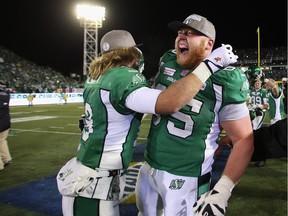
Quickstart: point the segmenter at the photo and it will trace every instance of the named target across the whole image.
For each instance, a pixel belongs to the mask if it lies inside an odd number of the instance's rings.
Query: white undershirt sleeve
[[[233,104],[225,106],[219,113],[219,117],[220,121],[233,120],[235,120],[243,118],[248,115],[249,115],[249,111],[247,107],[246,102],[245,103],[237,104]]]
[[[125,102],[127,107],[130,109],[140,113],[149,114],[156,114],[155,111],[156,102],[159,95],[162,91],[157,89],[153,89],[146,87],[142,87],[138,89],[129,94]]]

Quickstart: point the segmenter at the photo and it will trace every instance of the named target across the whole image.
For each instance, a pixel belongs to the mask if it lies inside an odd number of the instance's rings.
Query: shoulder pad
[[[160,63],[161,62],[165,63],[176,59],[177,58],[176,54],[175,49],[170,49],[172,50],[169,50],[166,52],[164,54],[160,59]]]

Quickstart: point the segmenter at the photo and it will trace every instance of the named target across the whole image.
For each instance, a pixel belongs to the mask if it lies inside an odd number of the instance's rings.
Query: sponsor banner
[[[63,95],[62,93],[62,97],[60,93],[33,93],[34,98],[32,103],[34,104],[32,105],[47,104],[56,104],[63,103]],[[18,94],[14,93],[11,93],[10,95],[11,97],[10,102],[10,106],[21,106],[26,105],[27,107],[29,103],[27,98],[29,94],[27,93]],[[83,93],[79,92],[80,93],[66,93],[68,97],[67,99],[67,103],[82,103],[83,101]]]

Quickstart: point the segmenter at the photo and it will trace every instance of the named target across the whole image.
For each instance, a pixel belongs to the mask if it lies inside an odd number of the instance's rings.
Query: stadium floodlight
[[[102,23],[105,19],[105,7],[96,6],[85,4],[80,4],[75,7],[77,8],[76,9],[77,19],[80,20],[80,25],[85,28],[84,29],[84,44],[83,65],[83,75],[86,76],[89,68],[90,63],[98,56],[98,28],[102,28]]]

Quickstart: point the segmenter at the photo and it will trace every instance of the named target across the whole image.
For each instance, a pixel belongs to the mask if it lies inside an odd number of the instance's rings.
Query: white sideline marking
[[[25,114],[30,114],[32,112],[9,112],[14,115]]]
[[[35,129],[14,129],[13,127],[13,131],[16,131],[17,133],[24,132],[29,132],[44,133],[57,134],[72,135],[76,135],[78,136],[82,134],[78,133],[74,133],[64,132],[54,131],[50,131],[38,130],[37,128]]]
[[[36,128],[37,129],[17,129],[13,128],[11,129],[17,133],[26,132],[46,133],[54,134],[75,135],[80,136],[81,134],[80,132],[78,133],[61,132],[57,131],[48,131],[40,130]],[[146,138],[137,138],[140,140],[146,140]]]
[[[78,126],[78,124],[68,124],[66,125],[73,126]]]
[[[48,119],[57,118],[57,116],[31,116],[33,117],[28,117],[16,118],[12,118],[11,121],[12,123],[23,122],[30,121],[41,120]]]

